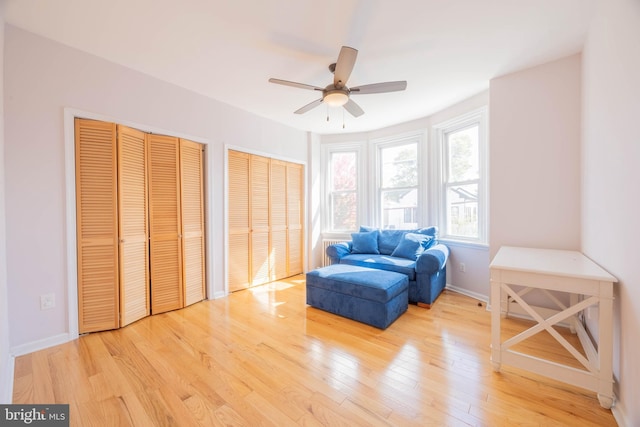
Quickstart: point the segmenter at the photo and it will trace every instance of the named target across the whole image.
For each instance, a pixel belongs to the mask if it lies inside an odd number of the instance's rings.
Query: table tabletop
[[[580,252],[576,251],[514,247],[502,246],[490,264],[490,268],[497,269],[535,273],[610,282],[617,282],[617,279]]]

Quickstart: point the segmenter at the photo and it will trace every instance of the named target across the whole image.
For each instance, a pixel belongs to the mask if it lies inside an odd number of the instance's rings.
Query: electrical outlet
[[[459,271],[464,273],[465,271],[466,273],[466,264],[464,263],[460,263],[459,266]]]
[[[46,310],[51,309],[55,307],[55,295],[54,293],[50,293],[48,294],[44,294],[40,296],[40,309],[42,310]]]

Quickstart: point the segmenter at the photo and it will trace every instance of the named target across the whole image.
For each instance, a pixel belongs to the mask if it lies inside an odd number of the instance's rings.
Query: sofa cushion
[[[438,229],[434,226],[431,227],[408,230],[385,229],[379,230],[378,242],[378,249],[380,254],[387,255],[391,255],[401,240],[404,234],[411,233],[427,235],[433,237],[430,243],[432,246],[437,240],[437,235]],[[379,229],[374,227],[364,226],[360,226],[360,232],[371,232]]]
[[[354,233],[351,235],[353,244],[352,245],[351,252],[355,254],[379,254],[378,243],[378,238],[379,230],[373,230],[373,231]]]
[[[389,271],[405,274],[410,281],[415,281],[415,271],[416,261],[403,258],[393,257],[386,255],[360,254],[350,254],[340,259],[340,263]]]
[[[430,244],[433,239],[433,237],[426,235],[414,233],[405,233],[391,255],[393,257],[400,257],[415,261]]]

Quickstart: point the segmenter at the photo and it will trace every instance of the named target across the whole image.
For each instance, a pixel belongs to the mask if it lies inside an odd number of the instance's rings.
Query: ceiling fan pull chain
[[[345,117],[344,108],[342,111],[342,120],[343,118],[342,128],[345,129]]]
[[[329,108],[327,104],[326,112],[327,110],[327,114],[326,121],[328,122],[330,121],[329,112]]]

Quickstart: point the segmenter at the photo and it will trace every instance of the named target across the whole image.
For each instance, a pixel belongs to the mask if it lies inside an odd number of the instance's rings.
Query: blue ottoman
[[[400,273],[343,264],[336,264],[314,270],[306,274],[306,302],[311,306],[383,329],[387,327],[408,309],[408,277]]]

